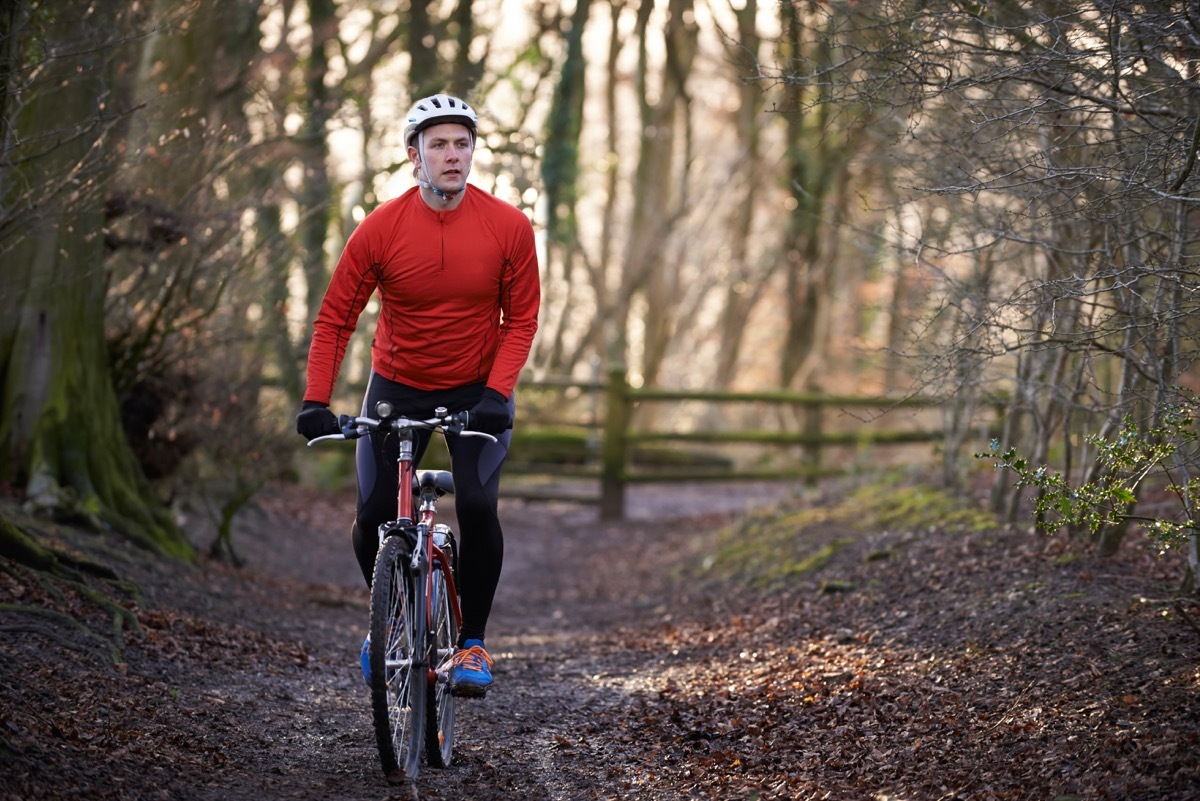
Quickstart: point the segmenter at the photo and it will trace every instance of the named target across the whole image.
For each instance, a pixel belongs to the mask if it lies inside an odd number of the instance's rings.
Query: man
[[[307,368],[307,387],[296,429],[307,439],[338,432],[336,418],[328,406],[347,343],[373,290],[380,291],[381,306],[372,347],[372,366],[362,412],[369,415],[380,400],[392,401],[399,415],[428,418],[439,405],[453,413],[469,409],[469,428],[497,435],[495,444],[483,438],[448,437],[460,539],[458,579],[463,620],[458,653],[450,675],[452,693],[465,696],[483,696],[492,682],[492,662],[484,646],[485,631],[502,566],[503,536],[497,513],[500,471],[508,452],[515,409],[513,389],[533,343],[540,301],[539,274],[532,226],[522,211],[466,183],[476,145],[477,117],[459,98],[438,94],[418,101],[409,112],[404,137],[417,186],[372,211],[353,232],[338,262],[315,321]],[[358,502],[352,537],[354,551],[368,585],[372,577],[379,525],[397,516],[396,443],[381,433],[357,441]],[[414,458],[419,462],[429,442],[429,432],[419,432]]]

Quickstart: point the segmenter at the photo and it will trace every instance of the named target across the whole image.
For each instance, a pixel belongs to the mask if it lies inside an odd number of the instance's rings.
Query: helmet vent
[[[409,110],[404,136],[405,146],[410,146],[417,133],[426,128],[439,123],[455,123],[465,125],[474,137],[477,127],[477,116],[467,103],[460,99],[444,94],[438,94],[421,99]]]

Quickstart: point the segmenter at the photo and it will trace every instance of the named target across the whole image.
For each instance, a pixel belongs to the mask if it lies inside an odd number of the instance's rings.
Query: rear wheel
[[[453,751],[455,711],[455,699],[449,690],[449,672],[444,667],[454,652],[457,644],[458,629],[447,582],[440,565],[434,565],[432,580],[432,618],[433,630],[429,633],[432,649],[430,663],[437,669],[431,672],[428,690],[428,704],[426,722],[426,751],[429,764],[440,768],[448,767],[452,759]]]
[[[369,654],[373,719],[383,772],[389,781],[415,780],[418,773],[424,733],[427,696],[426,664],[418,644],[425,642],[425,594],[414,592],[414,581],[408,566],[410,547],[404,536],[387,536],[384,540],[377,555],[371,593],[370,637],[371,642]]]

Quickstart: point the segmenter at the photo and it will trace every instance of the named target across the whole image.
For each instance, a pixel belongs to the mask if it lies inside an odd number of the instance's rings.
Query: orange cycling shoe
[[[490,669],[494,665],[494,661],[487,653],[481,640],[473,639],[465,641],[463,647],[452,656],[448,663],[451,693],[457,697],[483,697],[493,681]]]

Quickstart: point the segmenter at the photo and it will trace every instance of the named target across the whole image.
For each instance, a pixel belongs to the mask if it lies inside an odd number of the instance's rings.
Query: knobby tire
[[[424,592],[415,592],[415,579],[409,570],[410,544],[405,536],[393,535],[384,538],[377,555],[372,584],[370,626],[371,645],[369,653],[373,720],[383,773],[389,781],[415,781],[418,774],[426,726],[425,717],[428,698],[427,663],[424,652],[426,620]]]
[[[454,741],[455,699],[450,691],[449,676],[447,670],[435,671],[428,687],[426,726],[426,757],[431,766],[441,768],[449,767],[452,759]],[[440,668],[453,654],[457,645],[458,629],[449,594],[449,586],[439,565],[434,565],[432,578],[433,628],[430,634],[431,655],[430,664]]]

